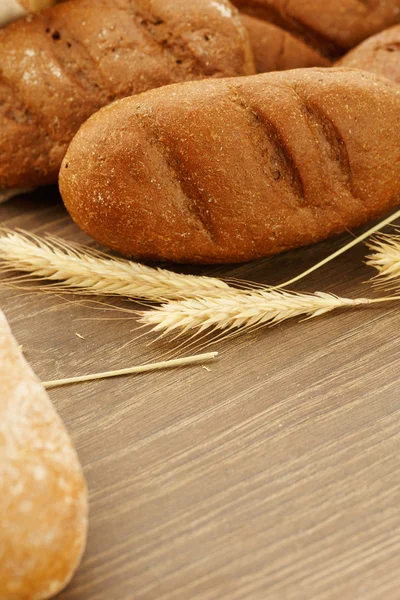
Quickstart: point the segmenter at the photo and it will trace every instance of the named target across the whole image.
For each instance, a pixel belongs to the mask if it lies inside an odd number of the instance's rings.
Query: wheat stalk
[[[34,278],[52,281],[51,288],[62,291],[78,290],[82,293],[107,295],[156,301],[172,300],[205,296],[218,296],[221,292],[239,294],[238,290],[229,286],[225,281],[217,278],[177,274],[164,269],[155,269],[130,261],[111,257],[87,247],[69,243],[52,236],[42,238],[26,232],[13,232],[3,228],[0,238],[0,272],[6,273],[20,271],[30,274]],[[288,281],[277,286],[281,289],[300,280],[320,268],[393,221],[400,216],[399,210],[317,264]],[[250,282],[237,282],[245,291],[256,287]],[[10,280],[28,282],[30,278],[26,276]],[[260,290],[269,290],[267,286],[260,286]]]
[[[178,274],[164,269],[150,267],[124,259],[113,258],[87,247],[68,243],[60,239],[49,236],[42,238],[26,232],[16,232],[4,230],[0,238],[0,270],[4,273],[19,271],[30,274],[34,278],[52,281],[51,287],[64,291],[70,288],[91,294],[118,296],[156,301],[195,297],[202,295],[212,296],[231,289],[227,284],[216,278]],[[27,275],[13,280],[29,281]]]
[[[280,284],[277,288],[286,288],[296,282],[301,280],[340,256],[382,229],[400,217],[400,209],[388,217],[378,223],[345,245],[339,248],[339,249],[311,267],[291,279]]]
[[[143,365],[107,372],[93,374],[84,376],[80,376],[66,379],[55,380],[41,383],[47,389],[51,389],[78,383],[82,383],[135,374],[168,369],[175,367],[180,367],[188,365],[192,365],[210,361],[214,359],[219,355],[217,351],[193,356]]]
[[[263,325],[274,325],[291,318],[298,317],[313,318],[339,308],[367,305],[389,299],[370,299],[364,298],[354,299],[342,298],[329,293],[318,292],[313,294],[301,294],[271,288],[269,291],[245,292],[237,292],[233,290],[228,294],[222,294],[218,297],[210,298],[204,297],[166,303],[152,310],[139,312],[140,322],[151,327],[151,331],[164,334],[170,333],[176,330],[181,334],[194,330],[200,333],[206,330],[215,331],[220,330],[247,329]]]
[[[366,264],[376,269],[378,272],[375,278],[377,285],[388,287],[391,289],[398,287],[400,288],[400,233],[389,235],[381,235],[373,239],[367,245],[373,253],[367,257]]]

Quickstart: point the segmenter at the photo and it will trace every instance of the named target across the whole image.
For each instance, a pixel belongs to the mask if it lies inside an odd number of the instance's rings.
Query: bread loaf
[[[253,51],[255,61],[256,71],[260,73],[318,66],[331,66],[332,61],[310,46],[305,43],[302,39],[295,36],[284,29],[269,22],[243,13],[241,17],[244,25],[248,32]]]
[[[2,312],[0,311],[0,548],[0,600],[43,600],[54,596],[66,586],[78,565],[85,545],[87,526],[87,491],[78,459],[64,428],[41,384],[25,361]]]
[[[194,82],[156,90],[118,102],[102,110],[86,122],[71,143],[60,173],[60,189],[67,209],[80,227],[100,242],[124,254],[135,258],[207,263],[246,261],[317,241],[362,224],[400,202],[400,88],[390,81],[362,71],[341,68],[323,69],[315,68],[216,81]]]
[[[346,55],[338,64],[344,66],[367,70],[386,77],[400,84],[400,25],[396,25],[366,40]]]
[[[15,22],[0,31],[0,190],[44,184],[56,181],[61,162],[70,141],[81,124],[96,110],[116,99],[177,81],[254,73],[254,64],[247,35],[236,10],[227,0],[70,0],[32,17]]]
[[[30,12],[38,11],[50,6],[55,2],[52,0],[1,0],[0,5],[0,27],[2,27],[10,22],[23,16]],[[20,193],[25,191],[16,189],[14,190],[0,191],[0,203]]]
[[[400,0],[309,0],[305,1],[293,0],[231,0],[244,13],[273,25],[281,30],[280,41],[277,40],[277,31],[270,31],[270,42],[266,30],[260,47],[261,26],[251,22],[246,22],[252,40],[253,50],[256,57],[259,72],[280,69],[281,57],[276,53],[277,43],[281,52],[286,55],[285,68],[296,68],[304,66],[325,66],[322,61],[337,59],[347,51],[368,37],[392,25],[400,22]],[[302,44],[295,53],[293,46],[293,37],[298,38]],[[307,53],[304,46],[308,47]]]

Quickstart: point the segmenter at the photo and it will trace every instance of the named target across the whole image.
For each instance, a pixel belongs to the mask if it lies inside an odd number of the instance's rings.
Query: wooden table
[[[291,322],[216,345],[221,357],[214,364],[76,386],[52,391],[51,396],[71,434],[83,464],[90,489],[91,515],[87,553],[77,576],[61,600],[399,600],[400,594],[400,378],[399,305],[340,312],[308,322]],[[165,356],[174,345],[154,343],[153,337],[138,340],[134,315],[83,305],[79,296],[60,297],[42,293],[26,294],[0,286],[0,302],[29,361],[43,380],[118,368]],[[0,222],[40,233],[47,231],[71,240],[88,241],[69,220],[54,188],[11,201],[0,207]],[[348,235],[325,244],[243,266],[202,269],[204,273],[234,276],[267,283],[278,283],[314,263],[349,239]],[[340,295],[357,296],[374,293],[364,282],[372,272],[361,263],[366,249],[359,246],[301,283],[296,289],[332,291]],[[133,303],[108,299],[110,305],[137,308]]]

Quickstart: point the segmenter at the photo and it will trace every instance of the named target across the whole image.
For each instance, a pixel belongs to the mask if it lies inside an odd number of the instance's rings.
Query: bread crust
[[[72,0],[11,24],[0,31],[0,190],[34,186],[55,182],[61,162],[70,141],[82,123],[99,108],[117,99],[174,82],[250,74],[255,72],[249,41],[236,9],[225,0]]]
[[[400,88],[389,81],[362,71],[341,68],[323,69],[316,68],[265,74],[252,77],[188,83],[152,91],[114,104],[93,116],[81,129],[72,142],[62,166],[59,183],[64,202],[72,217],[81,228],[102,243],[126,255],[141,259],[171,260],[176,262],[209,263],[246,261],[318,241],[349,228],[358,226],[397,204],[400,199]]]
[[[3,313],[0,311],[0,551],[0,599],[5,600],[43,600],[54,596],[67,585],[79,563],[86,543],[88,502],[86,486],[78,459],[67,433],[41,384],[23,357],[21,351],[12,335]]]
[[[400,0],[263,0],[232,0],[244,16],[243,21],[249,33],[256,61],[257,72],[261,73],[276,70],[318,66],[328,66],[339,59],[343,54],[368,37],[390,26],[400,22]]]
[[[323,0],[261,0],[232,0],[234,4],[242,11],[266,20],[279,26],[305,40],[311,47],[318,48],[322,53],[331,58],[353,47],[368,37],[392,25],[400,22],[400,0],[337,0],[330,2]]]
[[[400,84],[400,25],[396,25],[366,40],[347,54],[337,65],[346,67],[362,69],[384,76]]]
[[[296,37],[284,29],[262,19],[242,13],[241,15],[242,21],[248,33],[252,47],[255,60],[256,71],[260,73],[318,66],[328,67],[332,65],[332,61],[323,55],[317,50],[308,45],[300,38]]]

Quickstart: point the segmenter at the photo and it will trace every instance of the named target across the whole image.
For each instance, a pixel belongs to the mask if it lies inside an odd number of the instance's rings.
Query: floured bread
[[[67,585],[79,563],[85,546],[87,529],[87,489],[79,462],[66,431],[43,387],[24,358],[3,314],[0,310],[0,562],[0,600],[43,600],[54,596]]]

